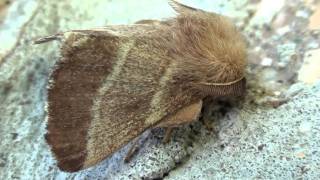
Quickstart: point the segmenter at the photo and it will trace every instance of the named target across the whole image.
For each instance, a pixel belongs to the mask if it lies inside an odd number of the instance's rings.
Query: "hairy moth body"
[[[246,64],[246,47],[243,38],[228,18],[217,14],[207,12],[180,4],[175,1],[170,1],[171,6],[178,12],[178,17],[163,21],[144,20],[132,25],[107,26],[102,28],[83,30],[74,30],[39,39],[35,43],[42,43],[57,39],[62,41],[61,56],[50,77],[51,82],[48,91],[48,122],[46,138],[57,160],[60,169],[65,171],[74,172],[95,165],[113,153],[146,130],[155,127],[175,126],[190,121],[200,113],[203,99],[208,96],[218,97],[223,96],[238,96],[243,94],[245,89],[244,71]]]

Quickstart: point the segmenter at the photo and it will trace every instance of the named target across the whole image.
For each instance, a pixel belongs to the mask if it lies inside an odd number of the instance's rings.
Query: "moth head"
[[[199,85],[205,89],[211,89],[216,87],[216,85],[224,85],[237,84],[243,86],[244,81],[243,81],[246,64],[247,55],[246,50],[246,43],[243,37],[231,20],[228,17],[214,13],[201,10],[184,5],[172,0],[170,3],[173,8],[178,14],[176,21],[177,24],[174,37],[176,38],[176,52],[180,54],[184,67],[186,73],[194,72],[193,83]],[[208,87],[204,87],[203,85],[208,85]]]

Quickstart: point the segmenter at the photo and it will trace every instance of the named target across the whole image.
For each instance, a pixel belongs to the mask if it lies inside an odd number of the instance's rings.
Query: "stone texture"
[[[320,123],[320,84],[312,87],[306,87],[302,84],[296,84],[293,88],[289,90],[287,95],[291,96],[289,102],[276,109],[246,104],[239,112],[235,111],[230,112],[223,118],[217,121],[219,131],[216,136],[211,134],[196,137],[199,138],[194,144],[195,149],[187,162],[182,165],[176,170],[171,172],[167,179],[181,179],[181,177],[191,177],[193,179],[229,179],[317,179],[320,175],[318,170],[320,166],[319,162],[320,158],[318,148],[320,141],[318,136]],[[296,95],[292,97],[289,92],[295,91],[298,87],[300,90]]]
[[[122,0],[101,1],[97,0],[86,1],[72,0],[68,1],[30,0],[16,0],[3,9],[4,2],[0,1],[1,9],[7,15],[1,16],[0,27],[0,145],[0,179],[131,179],[164,177],[168,179],[222,179],[226,178],[241,179],[259,178],[264,179],[316,179],[319,175],[319,128],[320,84],[309,86],[299,84],[291,85],[297,81],[298,71],[303,65],[306,52],[319,48],[319,31],[305,30],[313,14],[318,6],[311,1],[273,1],[237,0],[231,1],[217,0],[213,3],[209,0],[198,1],[184,0],[186,4],[231,16],[239,27],[247,37],[249,46],[249,65],[248,70],[249,88],[248,97],[244,102],[230,108],[215,104],[208,105],[204,114],[204,119],[209,119],[208,123],[214,130],[208,130],[199,122],[178,129],[168,144],[161,144],[163,133],[161,129],[146,132],[142,137],[145,142],[139,152],[129,164],[123,164],[122,159],[128,148],[124,148],[98,165],[87,170],[71,174],[62,172],[57,169],[43,137],[45,133],[46,115],[44,108],[46,100],[46,88],[48,75],[58,56],[58,42],[41,45],[31,45],[35,38],[71,29],[82,29],[103,26],[107,24],[127,24],[138,20],[167,18],[175,14],[164,0],[144,0],[140,1]],[[266,67],[264,59],[272,59]]]

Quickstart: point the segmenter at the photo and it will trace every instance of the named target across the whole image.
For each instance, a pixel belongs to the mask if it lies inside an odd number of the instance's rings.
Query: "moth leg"
[[[162,143],[168,143],[171,137],[174,127],[166,127],[165,132],[165,134],[163,138]]]
[[[211,131],[213,130],[213,127],[211,123],[212,121],[211,116],[212,118],[210,111],[212,108],[212,107],[210,104],[209,106],[205,106],[203,110],[202,117],[202,122],[206,130]]]
[[[139,138],[136,138],[134,141],[134,142],[131,146],[124,159],[125,164],[126,163],[130,162],[130,161],[134,155],[135,155],[139,148],[138,141],[139,143]]]
[[[141,146],[146,142],[148,135],[149,137],[150,131],[147,131],[147,134],[145,134],[141,136],[136,137],[133,141],[133,143],[130,147],[130,148],[127,153],[123,160],[126,163],[130,162],[133,157],[138,151],[140,147]]]
[[[162,127],[167,128],[166,131],[166,133],[163,140],[164,143],[168,142],[172,133],[172,131],[174,127],[178,127],[185,124],[188,124],[197,120],[198,120],[202,107],[202,100],[199,101],[188,106],[184,107],[179,110],[174,114],[164,119],[158,124],[154,127]]]
[[[213,130],[213,126],[211,124],[211,120],[207,118],[205,118],[204,120],[203,118],[203,123],[206,130],[208,131],[212,131]]]
[[[158,124],[154,127],[178,127],[184,124],[187,124],[195,121],[199,119],[198,118],[200,114],[202,106],[202,100],[199,101],[188,106],[184,107],[179,110],[174,114],[164,119]]]

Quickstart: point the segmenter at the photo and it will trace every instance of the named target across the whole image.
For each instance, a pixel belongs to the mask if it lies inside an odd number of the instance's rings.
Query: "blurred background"
[[[95,168],[73,174],[62,173],[58,170],[43,138],[45,131],[45,111],[47,78],[59,55],[59,43],[55,42],[42,45],[32,45],[33,40],[39,37],[73,29],[85,29],[116,24],[130,24],[143,19],[163,19],[175,17],[175,13],[165,0],[92,0],[88,1],[74,0],[63,1],[37,0],[0,0],[0,179],[120,179],[160,178],[177,179],[217,179],[221,178],[244,179],[315,179],[320,177],[320,157],[319,152],[320,140],[320,83],[320,0],[184,0],[178,1],[193,7],[229,16],[247,39],[248,47],[248,97],[243,106],[234,108],[225,116],[213,114],[210,110],[205,116],[212,119],[215,132],[210,132],[197,123],[176,133],[175,140],[166,145],[159,143],[156,135],[151,136],[135,161],[125,165],[121,161],[124,149]]]

